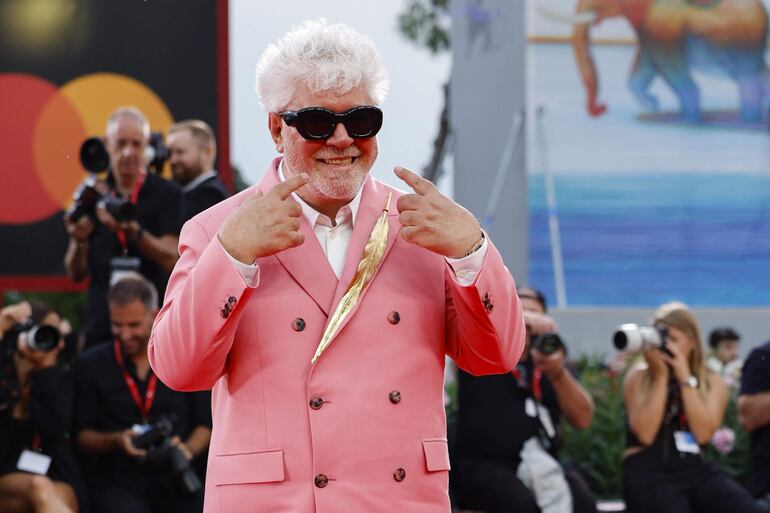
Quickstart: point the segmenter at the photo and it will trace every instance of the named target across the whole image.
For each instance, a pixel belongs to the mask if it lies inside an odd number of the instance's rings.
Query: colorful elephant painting
[[[736,82],[740,97],[740,115],[743,121],[756,122],[762,119],[766,108],[767,74],[764,58],[768,25],[768,15],[760,0],[579,0],[577,11],[582,15],[593,13],[593,22],[576,24],[572,38],[575,57],[587,94],[587,109],[592,116],[601,115],[607,107],[598,101],[598,78],[589,46],[589,28],[609,17],[623,16],[632,24],[638,39],[638,50],[629,78],[629,89],[646,110],[657,111],[659,102],[647,90],[655,76],[660,76],[674,92],[680,103],[682,117],[688,121],[698,121],[701,117],[699,90],[691,74],[691,68],[698,67],[717,67]]]

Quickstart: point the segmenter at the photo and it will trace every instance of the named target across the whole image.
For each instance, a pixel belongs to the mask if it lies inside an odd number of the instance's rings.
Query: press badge
[[[51,457],[41,453],[29,450],[23,450],[19,458],[17,465],[17,469],[23,471],[41,475],[46,475],[51,463]]]
[[[682,453],[700,454],[700,448],[690,431],[677,431],[673,433],[677,450]]]
[[[134,272],[138,273],[140,269],[140,258],[135,256],[121,256],[117,257],[113,257],[110,261],[110,267],[111,271],[110,280],[110,286],[112,286],[128,274]]]

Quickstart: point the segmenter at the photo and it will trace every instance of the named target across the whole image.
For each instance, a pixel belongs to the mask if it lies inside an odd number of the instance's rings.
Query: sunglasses
[[[287,125],[295,128],[304,139],[311,140],[325,140],[331,137],[339,123],[343,124],[349,136],[353,138],[366,138],[375,137],[382,125],[383,114],[379,108],[372,106],[359,106],[342,113],[337,113],[321,107],[309,107],[294,111],[286,111],[279,114]]]

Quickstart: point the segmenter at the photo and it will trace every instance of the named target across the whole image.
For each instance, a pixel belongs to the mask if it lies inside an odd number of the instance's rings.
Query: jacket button
[[[230,306],[231,307],[235,306],[235,305],[237,301],[236,297],[232,296],[229,296],[227,301]]]
[[[392,311],[388,314],[387,318],[388,322],[394,325],[398,324],[400,321],[400,316],[399,312],[395,311]]]
[[[403,468],[399,468],[394,471],[393,476],[395,481],[400,482],[404,480],[406,476],[406,472]]]
[[[326,475],[322,474],[318,474],[315,478],[314,480],[316,487],[321,488],[322,488],[326,487],[328,483],[328,479]]]
[[[305,329],[306,325],[305,320],[301,318],[297,318],[293,321],[292,326],[292,328],[296,331],[302,331]]]
[[[389,395],[390,402],[394,404],[398,404],[401,400],[401,393],[398,391],[391,391]]]
[[[322,407],[324,402],[322,398],[318,397],[313,397],[309,402],[310,407],[314,410],[318,410]]]

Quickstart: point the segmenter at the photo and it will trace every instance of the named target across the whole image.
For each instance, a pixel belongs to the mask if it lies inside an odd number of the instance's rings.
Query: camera
[[[50,351],[56,348],[61,338],[61,334],[57,328],[47,325],[37,325],[30,319],[22,323],[15,323],[3,336],[3,343],[11,344],[14,348],[19,337],[22,333],[26,333],[26,338],[25,342],[28,348],[32,350],[45,352]]]
[[[617,351],[624,352],[639,352],[650,346],[656,347],[667,353],[666,344],[668,337],[668,331],[667,327],[661,325],[657,326],[641,326],[631,323],[626,324],[622,324],[613,335],[613,344]]]
[[[151,132],[149,137],[148,144],[145,151],[145,158],[149,169],[155,173],[161,173],[164,165],[170,156],[170,152],[164,141],[163,136],[161,132]]]
[[[92,137],[85,140],[81,146],[80,153],[80,161],[83,168],[91,174],[84,181],[73,194],[73,204],[65,211],[65,215],[71,222],[76,222],[85,215],[95,220],[97,203],[104,197],[97,187],[98,179],[95,175],[109,169],[109,155],[101,138]]]
[[[117,222],[127,222],[135,219],[136,215],[136,206],[135,204],[120,197],[105,196],[101,201],[105,208]]]
[[[565,350],[566,348],[560,336],[554,332],[549,332],[533,338],[531,342],[531,346],[544,355],[548,356],[556,352],[561,349]]]
[[[132,443],[136,448],[147,450],[146,462],[158,471],[167,473],[178,490],[189,495],[196,493],[202,489],[202,484],[198,476],[191,467],[190,463],[181,451],[171,443],[173,424],[171,417],[163,416],[154,423],[143,433],[133,438]]]

